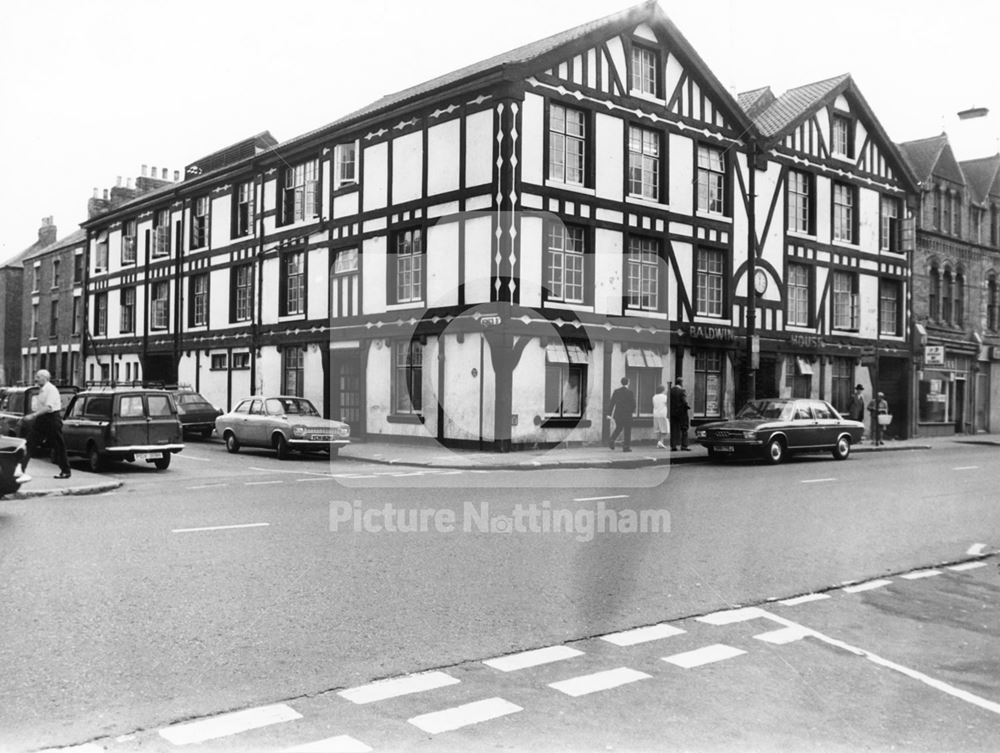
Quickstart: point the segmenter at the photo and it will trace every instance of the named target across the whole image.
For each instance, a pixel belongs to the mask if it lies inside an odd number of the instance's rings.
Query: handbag
[[[887,426],[891,424],[892,418],[891,414],[884,413],[880,413],[877,417],[878,423],[881,426]]]

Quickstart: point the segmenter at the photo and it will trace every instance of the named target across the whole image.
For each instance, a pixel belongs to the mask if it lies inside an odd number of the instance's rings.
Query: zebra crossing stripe
[[[356,704],[365,704],[409,694],[431,690],[459,683],[460,681],[444,672],[438,671],[431,671],[378,681],[337,692],[340,696]]]
[[[919,579],[936,576],[942,574],[942,571],[937,569],[926,569],[922,570],[919,570],[904,574],[900,577],[910,580]]]
[[[576,697],[617,687],[651,677],[651,675],[625,667],[594,673],[548,684],[550,687],[572,697]]]
[[[341,735],[285,749],[282,753],[370,753],[373,749],[364,743],[348,735]]]
[[[842,591],[846,593],[857,593],[871,590],[883,587],[892,583],[892,581],[887,579],[879,579],[855,585],[848,586],[843,588]]]
[[[439,711],[421,715],[408,719],[409,723],[430,734],[436,734],[457,729],[522,711],[522,707],[498,697],[494,697]]]
[[[706,615],[696,618],[697,621],[718,626],[731,624],[765,616],[763,610],[757,607],[747,607],[721,611]]]
[[[609,642],[615,645],[624,647],[669,637],[685,633],[683,629],[665,623],[633,629],[601,636],[601,640]]]
[[[714,644],[702,648],[666,657],[661,660],[686,669],[724,660],[745,654],[746,652],[740,649],[722,644]]]
[[[988,563],[981,561],[973,561],[951,566],[947,569],[954,571],[965,571],[985,567]]]
[[[503,672],[509,672],[563,660],[581,655],[585,652],[565,646],[552,646],[508,655],[483,661],[483,664]]]
[[[173,725],[160,730],[159,735],[174,745],[183,745],[199,743],[301,718],[301,714],[285,704],[274,704],[225,714],[201,720]]]

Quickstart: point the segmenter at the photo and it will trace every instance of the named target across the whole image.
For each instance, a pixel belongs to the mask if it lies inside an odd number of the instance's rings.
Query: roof
[[[39,248],[23,257],[23,261],[37,257],[85,243],[86,239],[86,232],[82,229],[78,228],[73,233],[46,246]]]
[[[992,193],[995,196],[1000,196],[1000,154],[992,156],[960,162],[960,166],[967,179],[968,184],[975,200],[979,202],[986,202]]]
[[[825,101],[851,80],[850,74],[842,74],[832,78],[788,90],[752,119],[763,135],[768,138],[775,137],[823,105]]]
[[[737,100],[740,106],[743,110],[750,118],[754,118],[773,103],[776,99],[772,91],[768,85],[760,88],[738,94]]]
[[[278,142],[269,131],[265,131],[214,152],[187,165],[184,173],[185,177],[199,175],[253,156],[276,146]]]
[[[949,138],[945,132],[937,136],[903,143],[898,146],[916,176],[921,183],[926,183],[936,176],[960,184],[966,184],[966,177],[961,167],[955,158],[950,146]]]

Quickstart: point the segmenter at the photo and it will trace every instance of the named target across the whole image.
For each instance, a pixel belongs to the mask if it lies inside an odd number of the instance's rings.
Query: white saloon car
[[[328,452],[332,456],[337,454],[342,446],[349,444],[350,428],[347,423],[323,418],[309,400],[293,396],[253,396],[241,400],[232,411],[218,417],[215,422],[216,432],[224,441],[229,452],[236,453],[242,446],[274,449],[278,458],[286,459],[292,450],[311,452],[318,451]]]

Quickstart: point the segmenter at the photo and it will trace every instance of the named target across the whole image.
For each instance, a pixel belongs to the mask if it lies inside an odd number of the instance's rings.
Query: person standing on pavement
[[[880,391],[875,399],[871,400],[868,405],[868,410],[871,416],[872,436],[876,445],[883,445],[882,436],[883,428],[879,422],[879,416],[889,414],[888,404],[884,397],[884,393]]]
[[[609,449],[614,450],[616,440],[619,434],[624,433],[623,440],[623,452],[631,452],[631,434],[633,418],[636,408],[636,401],[634,393],[628,388],[629,380],[624,376],[621,380],[621,386],[612,393],[608,411],[608,418],[615,422],[615,428],[610,438]]]
[[[670,424],[671,450],[675,451],[679,440],[681,451],[689,451],[687,433],[689,426],[689,407],[686,392],[683,386],[683,379],[678,377],[670,392],[669,406]]]
[[[660,385],[656,388],[656,392],[652,398],[652,412],[655,430],[657,434],[657,447],[664,450],[668,449],[662,440],[670,435],[670,430],[668,416],[668,399],[664,385]]]
[[[60,468],[60,473],[54,478],[62,479],[71,477],[71,469],[68,462],[66,449],[62,434],[62,405],[59,391],[51,382],[51,375],[47,370],[41,369],[36,373],[35,381],[39,389],[32,403],[32,413],[25,415],[19,422],[29,423],[26,457],[21,471],[25,472],[33,453],[44,439],[48,444],[54,461]]]
[[[848,408],[848,417],[853,420],[864,422],[865,406],[865,402],[863,396],[863,385],[857,384],[855,388],[855,392],[850,401]]]

